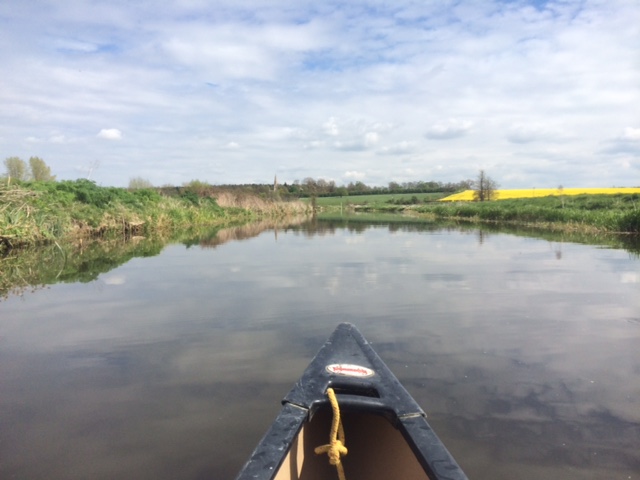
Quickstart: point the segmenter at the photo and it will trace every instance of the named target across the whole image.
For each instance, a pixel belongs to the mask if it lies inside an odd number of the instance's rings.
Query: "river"
[[[320,221],[240,235],[229,234],[187,244],[169,244],[152,256],[136,257],[85,280],[55,283],[7,296],[0,304],[0,478],[33,479],[233,479],[280,408],[280,401],[339,322],[353,322],[427,413],[431,425],[472,480],[541,479],[640,479],[640,257],[623,249],[528,237],[515,234],[407,223],[352,223]]]

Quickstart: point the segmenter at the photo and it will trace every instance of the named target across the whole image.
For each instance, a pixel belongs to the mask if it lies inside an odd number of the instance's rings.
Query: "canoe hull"
[[[340,324],[284,400],[282,410],[251,456],[236,480],[309,480],[337,478],[335,468],[329,464],[326,455],[316,456],[313,448],[328,443],[332,414],[326,392],[329,387],[336,391],[346,438],[345,445],[350,451],[342,460],[347,480],[386,480],[390,478],[443,480],[467,480],[466,476],[427,422],[426,415],[356,328],[349,324]]]

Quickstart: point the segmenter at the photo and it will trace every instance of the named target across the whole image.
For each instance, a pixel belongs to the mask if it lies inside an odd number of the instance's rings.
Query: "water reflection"
[[[478,231],[416,223],[315,222],[278,228],[278,234],[248,230],[192,238],[192,243],[164,246],[146,258],[134,256],[85,283],[59,283],[21,298],[10,297],[0,305],[0,419],[0,478],[233,478],[279,408],[279,402],[339,321],[352,321],[359,328],[428,413],[432,425],[472,479],[548,478],[636,478],[640,467],[640,357],[637,347],[640,336],[640,262],[625,251],[501,234],[487,228],[478,243]]]
[[[277,239],[278,230],[287,231],[291,228],[306,222],[309,218],[304,216],[296,217],[287,216],[283,218],[269,219],[244,225],[222,228],[177,232],[169,236],[156,235],[149,237],[131,236],[70,242],[62,245],[57,243],[36,248],[16,251],[4,256],[0,256],[0,300],[11,295],[20,295],[30,290],[35,291],[47,285],[58,283],[87,282],[95,281],[100,275],[116,268],[137,257],[147,257],[159,254],[165,246],[171,243],[179,243],[189,246],[215,247],[228,242],[252,238],[267,230],[273,230]]]

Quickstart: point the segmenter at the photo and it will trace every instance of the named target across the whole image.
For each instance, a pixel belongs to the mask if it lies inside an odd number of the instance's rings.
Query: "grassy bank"
[[[582,195],[567,197],[551,197],[503,200],[499,201],[424,205],[414,210],[420,215],[435,219],[453,219],[474,222],[489,222],[522,225],[535,225],[553,230],[566,231],[603,232],[640,234],[640,194],[617,194],[615,195]]]
[[[245,222],[257,218],[268,216],[279,216],[306,211],[309,207],[299,202],[280,202],[268,199],[250,199],[248,195],[234,194],[225,195],[221,202],[214,196],[203,196],[194,190],[184,189],[180,196],[165,196],[152,189],[130,190],[112,187],[100,187],[87,180],[54,182],[35,182],[0,186],[0,250],[45,243],[111,235],[146,235],[152,232],[206,225],[211,226]]]
[[[358,197],[350,197],[347,204],[345,198],[341,199],[343,203],[339,202],[340,197],[334,197],[333,202],[328,199],[318,199],[317,205],[320,210],[326,212],[338,212],[345,209],[360,212],[395,213],[407,213],[431,220],[447,220],[494,223],[529,226],[559,231],[579,231],[597,233],[640,233],[640,193],[632,194],[556,196],[550,196],[539,198],[526,198],[485,202],[436,202],[437,198],[429,197],[424,198],[409,196],[397,198],[387,198],[387,196],[372,196],[365,202],[356,204]]]

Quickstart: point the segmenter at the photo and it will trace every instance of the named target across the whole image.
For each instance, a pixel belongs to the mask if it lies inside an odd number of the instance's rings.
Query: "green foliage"
[[[399,198],[392,198],[386,201],[390,204],[401,205],[416,205],[422,203],[421,199],[417,195],[413,195],[409,197],[408,195],[404,195]]]
[[[39,187],[45,189],[51,194],[55,195],[62,203],[67,204],[71,201],[75,201],[98,208],[103,208],[117,203],[131,207],[138,208],[150,203],[157,203],[161,198],[159,194],[152,189],[142,189],[131,191],[122,188],[97,186],[93,181],[86,179],[79,179],[71,181],[62,181],[49,186]]]
[[[199,197],[204,197],[208,196],[212,194],[214,190],[212,186],[205,182],[198,180],[192,180],[192,181],[184,185],[186,191],[191,192],[195,194]]]
[[[5,160],[5,164],[7,176],[10,180],[24,181],[29,179],[29,174],[26,162],[18,157],[10,157]]]
[[[439,192],[434,193],[420,193],[412,194],[408,193],[392,194],[380,194],[362,195],[347,197],[317,197],[317,205],[320,207],[331,207],[349,204],[356,205],[370,204],[376,206],[381,206],[385,204],[404,205],[434,202],[441,198],[447,197],[447,193]]]
[[[522,224],[550,224],[558,226],[563,225],[571,229],[593,230],[613,232],[640,233],[640,210],[636,195],[615,194],[617,195],[584,195],[562,198],[553,196],[538,198],[529,198],[473,203],[464,202],[441,205],[420,207],[419,212],[432,214],[437,218],[454,218],[493,222],[504,222]]]
[[[141,177],[133,177],[129,180],[129,184],[128,186],[129,190],[149,189],[153,188],[153,184],[148,180]]]
[[[55,181],[55,176],[51,174],[50,168],[41,158],[34,156],[30,157],[28,166],[25,161],[18,157],[10,157],[5,160],[6,171],[8,179],[20,182],[32,180],[38,182],[42,181],[46,182]]]
[[[35,181],[42,181],[46,182],[55,181],[56,178],[53,174],[52,176],[50,168],[40,157],[30,157],[29,162],[30,169],[31,173],[31,178]]]
[[[635,210],[627,213],[620,218],[618,222],[618,227],[619,231],[640,234],[640,210]]]
[[[212,195],[214,194],[214,188],[206,182],[198,180],[193,180],[190,182],[185,184],[183,188],[179,190],[179,196],[191,205],[197,206],[201,204],[201,200],[208,199],[212,199]]]
[[[50,182],[24,182],[8,185],[0,183],[0,251],[22,246],[49,242],[66,237],[101,237],[111,235],[125,236],[197,226],[209,226],[225,224],[231,221],[246,221],[252,218],[251,206],[240,208],[221,208],[213,196],[199,197],[192,191],[187,191],[185,199],[160,195],[156,189],[140,189],[131,191],[123,188],[97,186],[93,181],[81,179],[72,181]]]
[[[84,243],[80,246],[68,243],[59,243],[37,248],[23,250],[18,253],[0,257],[0,300],[10,295],[21,294],[27,289],[33,289],[46,285],[60,283],[89,282],[94,280],[102,273],[108,272],[135,257],[144,257],[156,255],[161,251],[165,243],[157,238],[149,238],[136,242],[128,242],[121,238],[113,241]]]
[[[186,190],[181,193],[181,198],[195,206],[199,205],[200,199],[198,195],[195,191],[187,190]]]

